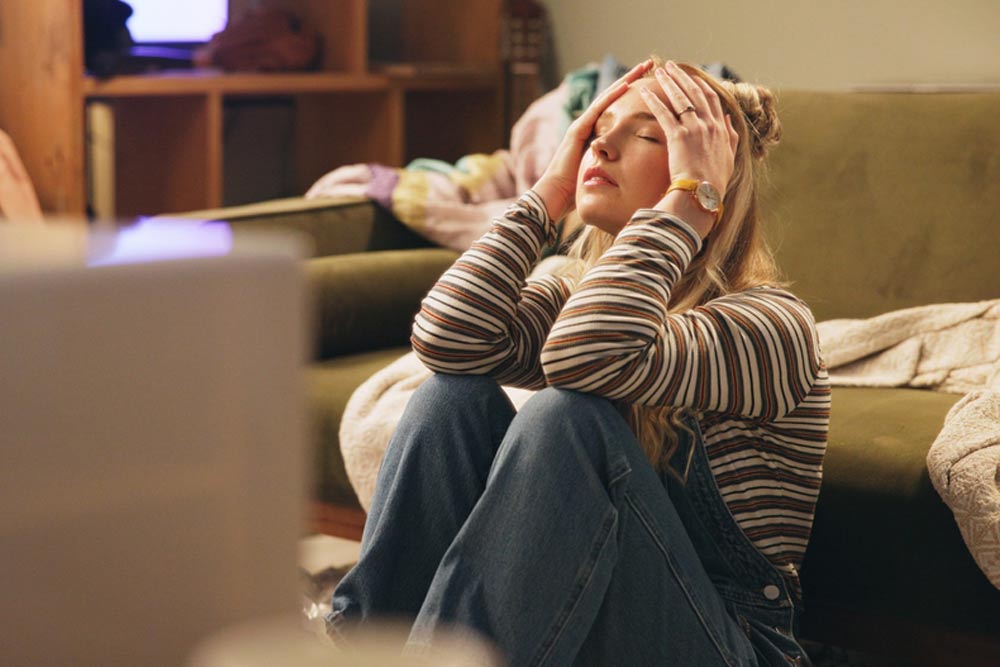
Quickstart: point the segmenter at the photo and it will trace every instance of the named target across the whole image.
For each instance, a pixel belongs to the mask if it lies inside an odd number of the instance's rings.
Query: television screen
[[[134,12],[126,24],[134,41],[138,44],[196,44],[208,42],[211,37],[226,26],[228,11],[228,0],[126,0]]]

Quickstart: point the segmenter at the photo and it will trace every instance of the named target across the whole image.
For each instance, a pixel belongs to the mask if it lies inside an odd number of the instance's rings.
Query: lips
[[[585,185],[599,185],[604,184],[614,186],[618,186],[617,182],[612,179],[608,173],[599,167],[589,167],[585,172],[583,180]]]

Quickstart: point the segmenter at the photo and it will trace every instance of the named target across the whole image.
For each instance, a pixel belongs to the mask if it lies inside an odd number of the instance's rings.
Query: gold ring
[[[692,105],[688,105],[686,108],[677,114],[678,116],[679,117],[685,113],[690,112],[696,112],[696,108]]]

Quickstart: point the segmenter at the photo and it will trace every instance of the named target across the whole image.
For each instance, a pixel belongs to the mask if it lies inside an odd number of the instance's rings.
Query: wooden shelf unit
[[[503,78],[499,47],[501,0],[398,0],[402,13],[402,62],[382,69],[368,67],[369,24],[367,0],[276,0],[270,4],[288,8],[322,35],[324,47],[320,71],[267,74],[188,70],[98,80],[83,74],[82,0],[34,0],[0,4],[0,126],[14,138],[47,214],[82,217],[86,207],[85,104],[95,100],[111,105],[114,119],[115,209],[118,217],[218,207],[223,203],[223,108],[227,99],[282,96],[295,101],[294,184],[302,193],[318,177],[339,165],[371,161],[396,166],[417,156],[451,160],[468,153],[495,151],[503,142]],[[249,0],[230,0],[233,16],[244,9]]]

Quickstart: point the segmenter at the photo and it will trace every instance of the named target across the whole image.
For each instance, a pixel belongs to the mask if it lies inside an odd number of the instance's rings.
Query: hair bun
[[[756,159],[763,159],[771,148],[780,141],[782,130],[780,121],[775,108],[775,99],[773,94],[768,88],[744,83],[738,83],[733,86],[733,93],[743,112],[749,127],[751,138],[751,155]]]

